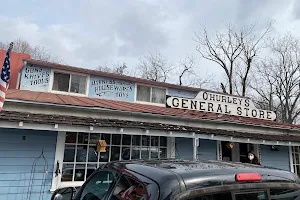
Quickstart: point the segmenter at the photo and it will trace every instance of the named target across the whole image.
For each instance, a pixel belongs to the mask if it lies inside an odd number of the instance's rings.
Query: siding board
[[[261,164],[265,166],[274,167],[276,168],[290,171],[289,152],[289,148],[286,146],[277,146],[279,150],[280,151],[273,151],[271,150],[271,146],[267,145],[260,145],[261,157]]]
[[[29,200],[50,199],[51,195],[50,191],[52,180],[55,152],[56,146],[57,132],[29,130],[13,129],[4,129],[0,128],[0,199],[14,199],[23,200],[27,199],[27,195],[31,195]],[[40,156],[42,152],[46,159],[46,163],[42,158],[36,159]],[[45,172],[46,168],[48,172]],[[33,164],[37,161],[35,165]]]
[[[216,160],[217,158],[217,141],[213,140],[200,139],[199,143],[198,152],[198,159],[211,160]]]
[[[176,148],[175,150],[176,154],[176,158],[185,159],[192,159],[193,157],[193,139],[191,138],[175,138],[175,142]]]

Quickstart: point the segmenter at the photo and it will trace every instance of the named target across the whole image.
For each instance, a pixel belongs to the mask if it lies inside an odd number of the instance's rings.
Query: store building
[[[131,77],[28,59],[25,59],[22,69],[18,72],[16,88],[8,89],[4,109],[0,114],[0,174],[0,199],[8,199],[12,198],[33,200],[38,199],[49,199],[52,191],[59,187],[81,185],[91,172],[100,165],[110,161],[119,160],[169,158],[173,157],[201,159],[226,160],[245,162],[247,153],[250,149],[260,156],[261,164],[300,173],[299,163],[300,126],[281,123],[274,121],[276,114],[271,111],[263,111],[256,108],[250,99],[187,87],[157,82]],[[99,140],[105,140],[107,144],[106,152],[97,152],[97,144]]]

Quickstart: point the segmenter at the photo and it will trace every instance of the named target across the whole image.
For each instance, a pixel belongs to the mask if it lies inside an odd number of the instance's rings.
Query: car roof
[[[152,160],[140,160],[122,161],[112,162],[107,164],[108,167],[112,167],[118,169],[126,169],[133,172],[141,174],[145,176],[152,175],[148,178],[150,178],[158,183],[164,183],[168,179],[176,179],[176,176],[180,176],[184,182],[187,188],[191,188],[195,186],[195,185],[211,183],[213,182],[220,183],[224,180],[235,182],[235,174],[245,172],[255,172],[260,174],[265,181],[272,181],[276,180],[279,181],[296,182],[298,179],[293,173],[286,171],[278,169],[250,164],[229,162],[212,160],[200,160],[170,159],[154,159]]]

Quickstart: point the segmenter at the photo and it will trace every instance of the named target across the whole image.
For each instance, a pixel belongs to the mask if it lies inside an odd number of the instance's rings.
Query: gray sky
[[[113,62],[126,62],[128,66],[134,68],[140,56],[158,50],[162,52],[171,64],[188,55],[193,55],[198,58],[197,69],[201,72],[215,73],[217,77],[221,77],[223,72],[213,63],[201,59],[196,51],[196,44],[193,40],[195,31],[204,26],[212,33],[223,28],[224,23],[230,22],[237,26],[258,23],[258,29],[263,27],[271,20],[275,22],[276,32],[282,33],[289,31],[298,36],[300,31],[300,0],[294,0],[171,0],[52,0],[12,0],[3,2],[0,17],[0,40],[6,42],[22,37],[33,45],[43,45],[51,49],[54,54],[62,58],[66,64],[94,69],[101,64]]]

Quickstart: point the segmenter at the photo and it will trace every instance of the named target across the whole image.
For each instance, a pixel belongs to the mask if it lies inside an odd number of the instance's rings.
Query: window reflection
[[[151,136],[131,135],[109,134],[76,133],[67,133],[66,138],[63,165],[63,172],[62,181],[81,181],[86,179],[93,171],[96,167],[110,161],[137,159],[148,159],[167,158],[167,141],[165,137]],[[105,140],[107,144],[106,152],[97,152],[97,143],[99,139]],[[297,168],[295,164],[293,168]]]

